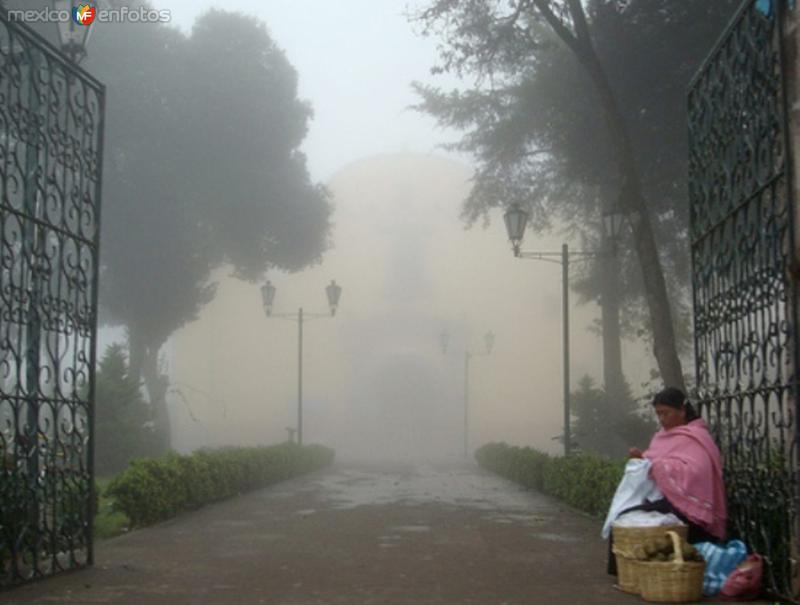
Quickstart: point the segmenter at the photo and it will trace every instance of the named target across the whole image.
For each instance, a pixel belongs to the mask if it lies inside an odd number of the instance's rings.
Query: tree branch
[[[522,153],[521,156],[524,157],[534,157],[540,155],[546,155],[554,153],[552,148],[538,148]]]
[[[580,0],[567,0],[567,4],[571,15],[575,31],[575,35],[578,41],[586,45],[591,45],[591,40],[584,10]]]
[[[583,49],[575,36],[563,23],[555,14],[551,9],[549,0],[532,0],[539,11],[560,39],[572,49],[579,58],[583,55]]]

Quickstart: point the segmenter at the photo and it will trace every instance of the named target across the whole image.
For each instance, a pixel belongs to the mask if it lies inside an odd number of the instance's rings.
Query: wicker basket
[[[705,562],[684,561],[681,549],[681,537],[675,532],[669,530],[668,534],[673,541],[675,560],[670,562],[639,562],[637,567],[639,584],[642,598],[652,602],[679,603],[700,601],[702,597],[702,592],[705,567]]]
[[[633,594],[640,594],[638,561],[634,557],[633,551],[635,546],[642,544],[651,539],[663,537],[666,531],[674,531],[685,540],[688,534],[688,527],[684,525],[679,525],[636,527],[619,526],[615,524],[612,528],[613,540],[613,552],[616,558],[618,575],[618,584],[621,590]]]

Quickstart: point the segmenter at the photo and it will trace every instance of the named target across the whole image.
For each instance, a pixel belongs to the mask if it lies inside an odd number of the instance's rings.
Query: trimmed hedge
[[[503,443],[490,443],[477,450],[476,457],[479,465],[528,488],[537,490],[560,499],[572,506],[595,516],[605,515],[624,472],[625,461],[616,461],[595,455],[581,454],[566,457],[554,457],[528,447],[521,448]]]
[[[128,516],[132,526],[143,526],[170,518],[181,512],[200,508],[205,504],[264,487],[288,478],[324,467],[333,461],[334,451],[321,446],[300,446],[292,444],[253,448],[226,448],[215,450],[200,450],[186,457],[173,453],[162,459],[134,459],[128,468],[112,480],[105,492],[114,499],[114,508]]]

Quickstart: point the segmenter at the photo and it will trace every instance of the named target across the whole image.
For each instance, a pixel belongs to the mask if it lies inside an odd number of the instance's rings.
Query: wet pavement
[[[420,604],[641,603],[640,598],[615,591],[611,578],[604,573],[606,546],[599,535],[601,522],[472,466],[444,464],[406,464],[385,468],[343,465],[216,504],[170,521],[96,544],[96,566],[0,594],[3,605],[112,603],[131,605],[236,604],[305,605],[318,604]]]

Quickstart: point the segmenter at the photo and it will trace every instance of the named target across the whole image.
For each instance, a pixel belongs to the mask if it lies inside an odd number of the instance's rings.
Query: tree
[[[212,10],[197,20],[189,39],[163,26],[98,29],[86,67],[105,80],[109,91],[103,248],[102,304],[110,321],[126,325],[130,343],[132,375],[143,375],[159,426],[168,427],[165,399],[168,380],[158,366],[158,352],[173,332],[194,318],[216,293],[210,271],[229,265],[237,277],[253,281],[272,265],[293,271],[318,260],[327,245],[330,210],[325,189],[310,182],[304,157],[297,149],[305,136],[311,109],[297,98],[297,74],[269,36],[264,24],[242,15]]]
[[[480,161],[474,188],[464,208],[464,218],[471,222],[497,205],[518,202],[528,207],[534,229],[548,229],[556,216],[587,237],[596,239],[600,211],[618,203],[631,219],[634,248],[653,341],[655,357],[665,383],[684,387],[669,301],[686,281],[685,235],[688,209],[683,191],[686,152],[684,98],[685,85],[733,9],[734,1],[709,3],[698,0],[676,3],[660,0],[617,2],[594,0],[585,6],[578,0],[513,0],[507,3],[482,0],[458,3],[438,0],[416,15],[426,35],[436,34],[442,37],[441,64],[433,70],[475,76],[474,89],[446,94],[437,89],[416,85],[422,98],[421,109],[437,117],[441,123],[470,130],[454,148],[474,153]],[[586,294],[598,295],[596,271],[594,279],[586,282]],[[672,272],[668,289],[663,266],[666,260],[668,269],[683,271],[683,276]]]
[[[651,414],[643,414],[638,402],[631,396],[629,387],[625,385],[623,397],[610,399],[604,390],[595,387],[593,379],[585,374],[579,381],[578,390],[571,394],[571,411],[575,419],[572,430],[576,442],[581,450],[596,453],[614,458],[624,458],[630,446],[644,448],[657,428]]]
[[[130,350],[130,371],[134,380],[143,377],[155,418],[166,446],[169,426],[165,397],[169,380],[159,364],[159,351],[173,332],[194,319],[215,294],[212,271],[227,266],[240,279],[255,280],[272,266],[294,271],[319,261],[328,244],[331,210],[325,188],[310,181],[304,155],[299,151],[312,111],[307,103],[297,98],[297,74],[262,23],[249,16],[213,10],[198,18],[189,37],[163,24],[96,22],[83,67],[107,86],[102,219],[100,296],[101,318],[107,324],[126,326]],[[148,6],[138,0],[110,0],[110,8]],[[56,26],[38,28],[54,42]]]
[[[96,472],[101,475],[115,474],[125,469],[132,458],[153,455],[157,445],[149,406],[143,400],[138,381],[130,374],[125,353],[120,345],[116,344],[108,347],[97,371],[95,393],[95,448]]]

